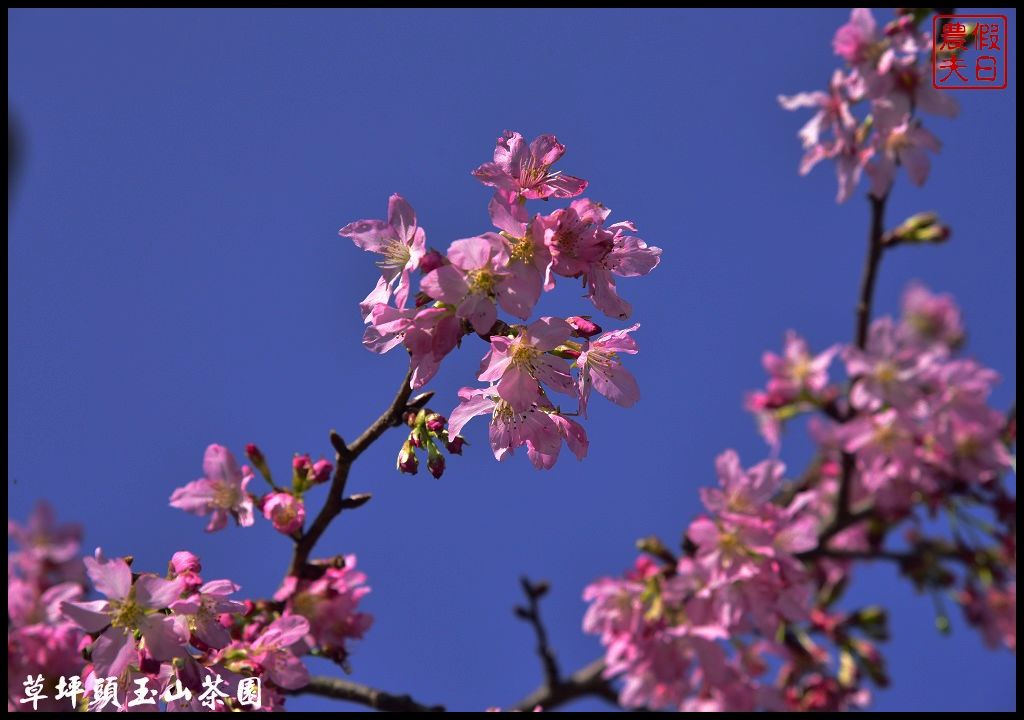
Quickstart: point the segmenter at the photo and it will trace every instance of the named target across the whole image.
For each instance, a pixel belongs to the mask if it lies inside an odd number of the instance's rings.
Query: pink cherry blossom
[[[585,345],[575,363],[580,370],[579,381],[580,413],[585,415],[591,387],[595,389],[602,395],[622,407],[630,407],[638,401],[640,396],[638,386],[634,377],[622,364],[619,358],[620,354],[636,354],[638,350],[635,340],[629,334],[639,328],[639,323],[628,328],[605,333]]]
[[[498,394],[516,412],[526,411],[542,399],[541,382],[558,392],[575,395],[576,391],[566,360],[547,354],[569,339],[571,327],[561,318],[543,317],[519,332],[516,337],[492,336],[490,350],[483,363],[477,379],[497,383]]]
[[[275,529],[283,534],[289,535],[301,530],[305,519],[305,508],[302,500],[287,492],[274,492],[264,499],[262,508],[264,517],[272,522]]]
[[[286,614],[274,621],[257,637],[251,643],[248,649],[250,659],[259,665],[266,677],[281,688],[292,690],[304,687],[309,681],[308,671],[302,661],[295,653],[295,647],[302,647],[305,636],[309,634],[310,628],[308,621],[303,617],[298,615]]]
[[[565,152],[565,146],[559,143],[554,135],[541,135],[528,145],[523,137],[518,132],[506,131],[496,142],[493,162],[485,163],[473,171],[473,175],[486,185],[529,199],[558,198],[574,197],[582,193],[587,186],[587,181],[550,169]]]
[[[922,283],[914,282],[904,292],[902,301],[903,315],[899,331],[908,341],[918,343],[925,347],[931,347],[937,344],[953,350],[962,343],[965,335],[959,308],[949,294],[932,294]]]
[[[356,245],[364,250],[382,255],[383,259],[378,264],[382,274],[374,291],[363,301],[364,315],[377,303],[389,301],[393,291],[398,308],[404,308],[410,289],[410,273],[417,268],[426,251],[426,236],[422,228],[418,227],[415,213],[407,201],[400,195],[392,194],[388,202],[387,220],[361,220],[345,226],[339,231],[339,235],[351,238]]]
[[[874,156],[874,161],[869,164],[866,169],[871,178],[871,194],[879,198],[885,196],[890,190],[898,166],[904,166],[912,183],[918,186],[924,185],[930,170],[930,160],[927,152],[938,153],[941,147],[939,140],[916,121],[907,117],[890,125],[881,125],[877,136],[877,151]]]
[[[497,318],[496,300],[499,294],[499,289],[509,276],[502,238],[493,232],[479,236],[455,241],[450,245],[447,256],[450,263],[432,271],[421,280],[421,289],[433,299],[455,306],[457,317],[468,320],[478,334],[488,332]]]
[[[765,352],[762,357],[762,363],[769,376],[768,393],[795,400],[805,394],[814,397],[821,393],[829,383],[828,369],[839,350],[839,346],[832,346],[816,356],[811,354],[806,341],[792,330],[786,332],[782,357],[771,352]]]
[[[167,608],[179,598],[184,586],[182,579],[167,580],[151,575],[141,575],[134,580],[128,564],[120,558],[105,560],[86,557],[85,562],[88,574],[97,590],[106,596],[106,600],[78,602],[64,601],[61,606],[64,615],[88,633],[102,632],[93,643],[91,656],[94,667],[100,675],[118,677],[137,659],[139,646],[133,633],[140,633],[145,650],[156,660],[169,660],[184,653],[184,646],[190,634],[184,618],[165,615],[161,611]]]
[[[246,467],[239,468],[233,454],[225,447],[213,444],[206,449],[203,462],[204,477],[175,490],[170,498],[170,506],[201,516],[212,515],[206,530],[210,532],[224,529],[229,513],[239,526],[246,527],[253,525],[253,502],[246,489],[254,474]]]
[[[511,456],[516,448],[526,446],[529,459],[539,469],[550,469],[556,463],[563,439],[579,460],[586,455],[588,443],[583,427],[548,406],[536,405],[523,411],[516,411],[500,395],[495,386],[484,389],[462,388],[459,392],[460,404],[449,415],[449,435],[458,435],[466,423],[474,416],[488,414],[492,415],[489,434],[492,451],[496,459],[501,461]]]
[[[193,633],[203,644],[216,649],[223,648],[232,641],[226,628],[220,623],[219,615],[226,613],[243,613],[246,608],[244,603],[228,599],[228,596],[238,591],[240,587],[227,579],[208,581],[190,594],[171,603],[169,607],[175,615],[185,617]]]
[[[410,353],[413,374],[410,384],[415,389],[422,387],[436,374],[444,357],[455,348],[462,333],[461,324],[454,311],[443,307],[426,307],[414,309],[400,310],[385,304],[377,304],[367,318],[369,324],[364,334],[363,345],[374,352],[384,353],[403,343]]]
[[[308,620],[310,631],[319,650],[341,663],[349,655],[345,644],[350,640],[362,638],[373,622],[372,615],[358,610],[359,603],[370,591],[365,574],[356,570],[356,555],[347,555],[341,568],[329,567],[322,577],[313,581],[299,580],[291,575],[275,596],[276,600],[284,602],[290,612],[303,616]]]

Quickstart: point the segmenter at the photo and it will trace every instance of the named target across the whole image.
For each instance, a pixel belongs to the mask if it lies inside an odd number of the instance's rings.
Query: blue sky
[[[9,514],[23,518],[39,497],[54,501],[62,518],[86,523],[86,545],[136,557],[137,566],[160,571],[174,551],[187,548],[202,556],[206,578],[233,577],[250,597],[272,594],[284,571],[291,545],[264,523],[207,536],[202,521],[167,507],[170,491],[198,476],[205,445],[258,443],[281,474],[293,452],[329,453],[328,429],[353,437],[383,409],[403,376],[403,355],[374,356],[363,349],[357,303],[374,285],[373,260],[335,233],[350,220],[382,216],[390,192],[408,197],[435,248],[488,229],[487,191],[470,176],[503,129],[556,134],[569,147],[562,169],[590,180],[588,194],[639,225],[641,238],[664,249],[662,265],[648,278],[622,281],[622,294],[633,303],[641,352],[631,363],[645,397],[630,411],[595,400],[587,427],[592,449],[582,464],[566,454],[552,472],[535,472],[523,456],[498,465],[488,451],[483,420],[467,426],[470,446],[440,481],[392,470],[401,435],[394,430],[358,460],[348,487],[375,494],[367,507],[342,516],[318,546],[322,554],[355,552],[374,589],[365,604],[378,621],[351,658],[356,680],[463,710],[511,704],[541,679],[529,628],[512,616],[520,573],[554,582],[543,610],[564,669],[579,667],[599,654],[598,641],[581,633],[582,587],[631,563],[635,538],[654,533],[673,543],[699,508],[698,487],[714,483],[713,458],[732,446],[749,466],[768,453],[741,405],[744,392],[763,383],[759,357],[793,327],[818,347],[849,339],[868,219],[862,192],[840,207],[830,167],[799,178],[796,132],[807,116],[779,110],[775,95],[822,88],[836,64],[829,41],[847,11],[28,11],[8,13],[9,101],[27,137],[27,158],[9,217]],[[890,225],[919,210],[936,209],[955,230],[951,244],[935,248],[904,248],[886,257],[878,285],[877,310],[894,313],[904,284],[913,277],[959,298],[968,324],[970,352],[1004,377],[993,402],[1006,408],[1016,393],[1015,44],[1011,42],[1008,90],[959,93],[961,117],[926,121],[945,145],[923,190],[900,182],[890,203]],[[1015,657],[990,651],[956,616],[950,638],[935,633],[931,599],[917,595],[887,567],[863,568],[850,602],[886,602],[892,610],[893,640],[885,647],[894,687],[877,695],[877,710],[1014,709]],[[484,347],[468,341],[433,381],[436,410],[450,412],[457,388],[469,384]],[[584,313],[589,307],[568,289],[542,298],[542,314]],[[797,473],[809,449],[796,432],[784,438],[783,457]],[[342,709],[339,703],[303,698],[288,702],[295,709]]]

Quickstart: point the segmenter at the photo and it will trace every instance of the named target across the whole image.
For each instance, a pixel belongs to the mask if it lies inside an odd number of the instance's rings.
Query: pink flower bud
[[[189,551],[179,551],[172,556],[171,563],[171,567],[176,574],[193,573],[197,573],[201,572],[201,566],[200,559]]]
[[[572,335],[576,337],[589,338],[602,332],[602,328],[585,316],[571,316],[565,319],[569,325],[573,328]]]
[[[293,459],[293,470],[300,479],[305,479],[312,466],[311,458],[307,455],[296,455]]]
[[[265,461],[265,459],[261,451],[258,446],[252,443],[247,444],[245,449],[247,457],[249,458],[251,462],[258,467],[262,465]]]
[[[461,455],[463,445],[467,443],[464,438],[460,435],[450,439],[445,444],[447,451],[452,454]]]
[[[270,520],[279,532],[289,535],[301,529],[305,518],[305,511],[303,502],[292,495],[284,492],[279,492],[268,495],[263,504],[263,513],[266,519]]]
[[[442,266],[445,262],[445,258],[437,249],[430,248],[419,261],[419,269],[424,275]]]
[[[443,430],[447,422],[445,417],[437,413],[431,413],[426,419],[426,426],[429,431],[436,433],[438,433]]]
[[[399,471],[409,474],[417,474],[419,462],[417,455],[413,449],[411,441],[407,440],[403,445],[398,455],[396,466]]]
[[[431,454],[428,460],[428,469],[434,478],[438,479],[443,475],[445,468],[445,458],[439,453],[431,453]]]
[[[333,464],[325,459],[321,459],[314,464],[312,470],[313,484],[321,484],[328,481],[333,470]]]

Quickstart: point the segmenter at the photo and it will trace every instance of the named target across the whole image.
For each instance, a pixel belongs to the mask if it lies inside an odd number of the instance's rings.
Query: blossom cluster
[[[501,461],[523,445],[536,468],[550,468],[557,459],[563,440],[579,459],[586,455],[586,431],[569,415],[584,415],[591,387],[626,408],[636,402],[640,394],[633,376],[621,366],[620,353],[636,353],[636,344],[628,334],[639,326],[605,333],[588,316],[542,317],[529,324],[509,324],[499,319],[499,308],[520,322],[529,320],[542,293],[554,289],[557,277],[579,280],[594,307],[609,318],[626,321],[632,313],[631,305],[619,295],[615,278],[646,275],[658,265],[662,251],[638,238],[632,221],[608,222],[610,209],[581,195],[589,183],[552,168],[566,150],[553,135],[542,135],[529,143],[517,132],[506,131],[497,141],[492,161],[479,166],[472,175],[495,191],[487,207],[494,230],[451,242],[445,254],[426,246],[426,235],[409,203],[398,194],[389,197],[387,219],[355,221],[339,231],[359,247],[382,256],[378,283],[360,305],[366,326],[363,343],[370,350],[382,354],[402,344],[411,356],[411,387],[420,388],[436,374],[441,361],[471,333],[491,343],[476,378],[489,386],[461,389],[459,406],[450,414],[449,438],[456,438],[469,416],[491,414],[490,443],[495,457]],[[412,433],[396,463],[404,472],[414,472],[419,463],[414,450],[426,435]],[[527,200],[568,199],[569,205],[544,214],[527,212]],[[443,459],[434,443],[428,444],[428,463],[436,477],[443,469]],[[548,396],[549,391],[568,396],[575,406],[566,411]],[[418,293],[412,287],[414,272],[420,281]]]
[[[870,696],[861,681],[887,684],[883,660],[873,640],[885,639],[884,616],[876,609],[847,613],[829,607],[850,577],[852,559],[880,551],[888,531],[906,522],[906,552],[899,556],[901,570],[921,589],[940,592],[961,584],[951,595],[963,604],[965,618],[980,629],[989,644],[1015,648],[1015,504],[997,480],[1012,467],[1006,417],[986,404],[995,373],[954,353],[965,337],[959,311],[952,299],[915,284],[905,292],[903,320],[876,319],[866,348],[834,346],[815,354],[796,333],[788,333],[783,354],[765,353],[768,386],[749,401],[773,447],[778,445],[782,420],[811,409],[820,412],[810,427],[818,445],[817,463],[802,482],[783,482],[783,463],[773,458],[745,470],[732,450],[717,459],[718,488],[700,491],[707,514],[696,518],[686,530],[682,557],[676,558],[655,540],[640,544],[659,561],[643,555],[624,577],[600,579],[586,589],[585,631],[599,635],[604,646],[607,676],[624,678],[620,699],[625,706],[693,710],[813,709],[834,710],[863,706]],[[926,534],[923,517],[941,508],[970,520],[986,512],[994,521],[987,542]],[[844,463],[848,463],[849,518],[837,525],[835,511]],[[830,364],[841,357],[849,377],[845,394],[829,379]],[[833,643],[839,656],[839,671],[830,670],[831,654],[815,636]],[[965,566],[958,577],[948,565],[956,560]],[[777,678],[765,678],[774,666]]]
[[[240,465],[231,451],[223,446],[213,443],[205,450],[203,462],[204,476],[175,490],[170,497],[170,506],[198,515],[211,517],[206,530],[211,532],[224,529],[230,516],[241,527],[253,526],[256,508],[283,534],[292,535],[302,530],[305,520],[304,494],[312,488],[327,483],[334,469],[332,462],[322,458],[315,462],[307,455],[296,455],[292,461],[292,485],[285,490],[275,484],[266,460],[258,447],[252,443],[245,448],[247,456],[269,485],[272,491],[260,497],[249,490],[249,485],[255,474],[249,465]]]
[[[855,8],[848,23],[837,29],[832,43],[835,53],[846,62],[846,68],[834,70],[827,90],[801,93],[777,98],[784,109],[814,108],[818,111],[798,132],[805,153],[799,165],[800,174],[806,174],[822,160],[831,160],[835,163],[838,182],[837,202],[844,202],[852,195],[864,173],[869,177],[871,195],[880,199],[888,194],[899,166],[904,166],[913,184],[924,185],[930,170],[930,154],[940,151],[941,143],[914,114],[918,111],[953,118],[958,112],[958,104],[949,94],[933,87],[930,66],[931,36],[917,27],[927,14],[913,9],[901,10],[894,20],[880,27],[869,8]],[[859,120],[853,112],[858,105],[868,108]]]
[[[281,710],[286,693],[306,686],[309,676],[303,658],[314,653],[347,667],[350,641],[364,637],[374,618],[360,609],[360,601],[370,590],[353,554],[306,564],[301,577],[289,575],[271,600],[235,599],[240,587],[229,579],[204,580],[200,559],[189,551],[175,552],[164,575],[134,572],[131,557],[108,557],[98,548],[93,557],[79,557],[81,532],[77,526],[57,526],[47,505],[40,505],[26,527],[9,521],[9,534],[22,548],[9,556],[9,710],[39,709],[54,710],[82,705],[94,710],[163,704],[167,709],[198,711],[213,702],[219,709],[240,709],[246,703],[219,688],[245,688],[247,679],[258,681],[259,710]],[[272,499],[292,494],[278,491],[260,500],[245,494],[246,469],[239,467],[227,449],[213,445],[207,450],[206,477],[191,484],[192,510],[213,515],[212,526],[224,525],[219,519],[234,515],[240,524],[252,524],[252,507],[261,504],[277,526],[282,510],[270,508]],[[317,483],[318,465],[301,456],[293,465],[296,487]],[[201,508],[194,496],[206,492],[210,502]],[[102,598],[88,600],[88,583]],[[26,692],[32,707],[14,701]],[[262,455],[250,448],[250,454],[262,462]],[[66,681],[53,686],[58,675]]]

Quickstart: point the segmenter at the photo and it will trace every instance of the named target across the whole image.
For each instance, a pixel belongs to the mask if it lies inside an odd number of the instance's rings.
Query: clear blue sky
[[[512,617],[521,572],[554,581],[544,612],[563,666],[571,670],[598,655],[598,642],[580,631],[583,585],[631,563],[635,538],[655,532],[673,543],[699,507],[697,488],[714,482],[713,458],[730,446],[750,465],[768,452],[741,406],[744,392],[764,382],[758,358],[792,326],[818,347],[849,338],[868,215],[862,193],[836,207],[834,174],[824,165],[800,179],[796,132],[807,116],[779,110],[775,95],[823,87],[836,63],[829,41],[848,11],[403,11],[387,12],[9,11],[9,98],[27,136],[28,156],[9,219],[9,508],[22,518],[39,497],[54,501],[62,518],[86,523],[86,545],[135,556],[139,567],[160,571],[175,550],[200,553],[207,578],[230,576],[252,597],[275,591],[291,547],[260,518],[256,528],[206,535],[201,520],[167,507],[170,491],[198,476],[205,445],[258,442],[282,474],[293,451],[328,454],[327,429],[356,434],[385,406],[404,372],[402,352],[379,358],[363,349],[357,303],[376,281],[372,259],[336,234],[347,221],[380,216],[392,191],[410,199],[434,247],[489,229],[486,191],[470,175],[503,129],[555,133],[569,147],[563,169],[591,180],[590,194],[664,250],[662,265],[650,277],[622,282],[623,295],[634,304],[641,353],[631,362],[645,396],[632,411],[593,401],[590,457],[581,464],[565,453],[552,473],[536,473],[523,457],[498,465],[487,450],[484,421],[468,426],[469,447],[440,481],[392,470],[401,435],[395,430],[359,459],[349,489],[375,494],[368,507],[342,516],[319,545],[321,553],[355,552],[374,589],[365,604],[378,621],[351,657],[356,680],[463,710],[510,704],[535,686],[541,676],[529,628]],[[994,401],[1008,407],[1016,393],[1015,14],[1010,11],[1010,85],[1006,91],[960,92],[961,118],[927,120],[945,145],[924,190],[900,183],[890,204],[892,224],[919,210],[937,209],[955,230],[949,246],[899,250],[885,260],[878,287],[878,309],[895,312],[904,283],[913,277],[957,296],[967,317],[971,353],[1004,375]],[[988,651],[956,614],[952,637],[936,635],[930,598],[917,596],[889,567],[864,569],[850,601],[889,603],[894,637],[886,647],[894,688],[878,694],[876,709],[1014,709],[1015,657]],[[470,339],[433,382],[437,410],[449,412],[484,350]],[[584,312],[589,306],[568,291],[543,297],[541,313]],[[798,472],[809,448],[791,432],[782,455]],[[296,709],[339,709],[339,703],[304,698],[288,702]]]

